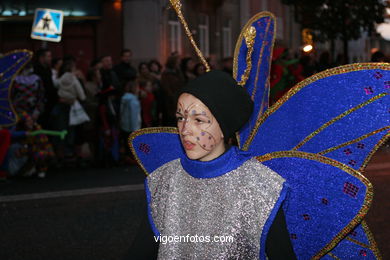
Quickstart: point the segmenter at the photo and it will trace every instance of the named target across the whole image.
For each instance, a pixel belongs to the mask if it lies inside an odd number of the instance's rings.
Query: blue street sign
[[[61,41],[61,37],[63,20],[64,15],[62,11],[58,10],[39,8],[35,10],[35,14],[33,23],[32,27],[31,38],[41,40],[57,42]]]

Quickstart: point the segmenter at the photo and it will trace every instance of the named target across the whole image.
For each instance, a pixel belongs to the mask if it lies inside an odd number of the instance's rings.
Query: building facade
[[[242,27],[255,14],[261,11],[269,11],[275,14],[277,21],[277,42],[290,48],[294,52],[298,52],[300,45],[300,33],[299,26],[294,22],[290,7],[283,5],[279,1],[263,0],[188,0],[183,2],[182,10],[194,38],[205,57],[212,57],[218,60],[233,56],[236,42]],[[174,10],[170,6],[168,0],[124,0],[123,5],[123,23],[124,47],[133,49],[133,58],[137,62],[156,58],[164,63],[170,54],[176,52],[183,56],[195,56],[195,53]]]

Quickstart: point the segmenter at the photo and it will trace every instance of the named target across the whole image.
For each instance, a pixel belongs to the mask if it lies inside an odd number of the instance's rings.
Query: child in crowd
[[[151,81],[139,81],[140,95],[141,99],[142,115],[142,119],[143,127],[151,127],[155,121],[156,109],[155,95],[153,93],[153,89]]]
[[[121,99],[120,112],[121,117],[120,120],[121,134],[122,138],[122,143],[123,147],[127,147],[126,152],[127,155],[131,155],[127,144],[127,140],[130,133],[137,130],[141,128],[141,106],[138,97],[140,90],[138,85],[134,81],[130,81],[125,85],[124,90],[125,92]]]

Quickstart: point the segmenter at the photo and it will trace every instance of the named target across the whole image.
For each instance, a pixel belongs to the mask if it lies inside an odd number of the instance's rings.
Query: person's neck
[[[225,152],[218,157],[212,160],[208,161],[191,160],[187,156],[183,157],[180,161],[183,168],[190,175],[195,178],[212,178],[220,176],[233,170],[241,166],[244,162],[250,158],[247,154],[240,151],[238,147],[233,146],[225,150]]]

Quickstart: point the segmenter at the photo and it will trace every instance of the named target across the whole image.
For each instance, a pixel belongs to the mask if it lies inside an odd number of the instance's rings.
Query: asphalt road
[[[58,169],[50,173],[46,179],[18,179],[0,183],[0,260],[99,260],[152,259],[156,252],[156,245],[149,230],[145,214],[146,208],[143,186],[144,174],[135,166],[106,169],[98,169],[90,168],[84,169],[76,168]],[[390,202],[389,198],[390,190],[390,153],[386,151],[381,151],[373,159],[364,173],[373,184],[375,189],[375,195],[373,204],[367,216],[367,222],[373,233],[384,259],[390,259]]]

